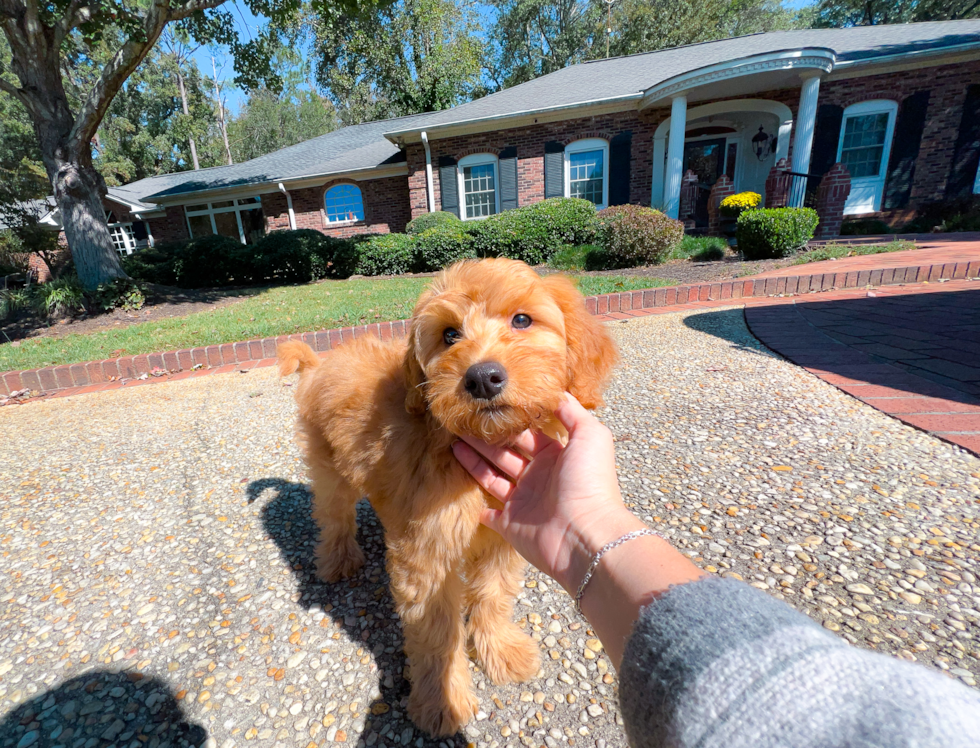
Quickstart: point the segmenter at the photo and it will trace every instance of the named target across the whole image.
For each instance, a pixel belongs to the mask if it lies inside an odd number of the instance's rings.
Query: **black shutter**
[[[544,198],[560,197],[564,196],[564,143],[552,141],[545,144],[544,167]]]
[[[961,121],[955,147],[952,165],[945,197],[949,200],[968,198],[972,195],[974,182],[980,163],[980,85],[974,84],[967,88]]]
[[[133,222],[132,226],[133,236],[136,241],[144,241],[148,239],[148,233],[147,228],[144,222],[140,220]]]
[[[908,205],[914,177],[916,159],[918,158],[930,95],[930,90],[923,90],[910,95],[901,103],[895,124],[883,201],[883,210],[902,208]]]
[[[460,218],[457,173],[457,161],[451,157],[441,156],[438,161],[440,181],[441,207],[442,211],[449,212]]]
[[[616,135],[611,139],[609,149],[609,163],[608,201],[609,206],[628,204],[630,199],[631,139],[632,135],[631,131],[626,131]]]
[[[822,177],[836,163],[843,115],[843,108],[836,105],[826,104],[819,106],[815,120],[814,136],[808,173]],[[806,190],[808,194],[814,194],[819,186],[819,179],[808,179]]]
[[[518,160],[516,147],[509,147],[500,152],[498,156],[499,190],[500,207],[501,211],[516,209],[519,205],[518,184]]]

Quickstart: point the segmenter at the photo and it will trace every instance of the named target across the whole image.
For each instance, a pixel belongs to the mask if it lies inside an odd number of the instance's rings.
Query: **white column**
[[[820,79],[818,72],[804,76],[795,128],[791,168],[793,172],[808,173],[815,125]],[[790,207],[799,207],[803,205],[806,188],[806,178],[794,176],[790,192],[789,203]]]
[[[687,100],[685,95],[680,95],[672,99],[671,120],[668,145],[667,166],[664,191],[664,202],[665,212],[670,218],[677,219],[679,212],[679,204],[683,165],[683,157],[685,141]]]
[[[651,207],[659,210],[663,208],[664,198],[664,175],[666,144],[666,135],[654,136],[653,145],[653,160],[652,167],[653,171],[651,197]]]

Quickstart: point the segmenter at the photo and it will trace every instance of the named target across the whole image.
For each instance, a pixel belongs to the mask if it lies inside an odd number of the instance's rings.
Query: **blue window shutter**
[[[500,152],[498,156],[499,198],[501,211],[516,209],[519,205],[518,182],[518,163],[516,147],[509,147]]]
[[[959,130],[955,146],[951,172],[947,183],[946,198],[950,200],[971,197],[980,159],[980,85],[974,84],[967,88]]]
[[[564,143],[552,141],[545,144],[544,167],[544,198],[560,197],[564,196]]]
[[[626,131],[616,135],[611,139],[609,149],[609,168],[608,197],[610,206],[628,204],[630,197],[631,142],[632,132]]]
[[[901,102],[895,124],[884,193],[883,209],[895,209],[905,207],[909,202],[920,145],[925,123],[930,94],[930,90],[923,90],[912,94]]]
[[[443,211],[452,213],[460,218],[457,174],[457,163],[455,159],[443,156],[439,158],[441,205]]]

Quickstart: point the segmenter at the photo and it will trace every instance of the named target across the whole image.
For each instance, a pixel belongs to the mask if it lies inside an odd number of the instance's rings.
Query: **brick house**
[[[980,190],[980,20],[773,32],[576,65],[449,110],[348,127],[242,164],[156,177],[111,190],[106,202],[117,221],[150,242],[218,232],[250,242],[266,231],[309,227],[331,235],[403,231],[408,220],[428,211],[445,209],[467,221],[555,196],[582,196],[602,207],[629,202],[657,207],[698,227],[709,226],[711,188],[762,193],[769,205],[816,205],[852,216],[875,217],[900,226],[926,204],[967,198]]]

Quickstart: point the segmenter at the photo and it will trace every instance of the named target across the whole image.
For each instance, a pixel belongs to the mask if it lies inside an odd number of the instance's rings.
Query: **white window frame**
[[[572,154],[599,150],[603,151],[602,203],[595,206],[597,210],[603,209],[609,205],[608,191],[609,177],[609,142],[600,138],[592,138],[576,141],[566,146],[564,153],[564,197],[570,197],[570,158]]]
[[[191,210],[189,205],[184,206],[185,217],[189,237],[194,238],[193,231],[190,224],[190,217],[209,216],[213,235],[218,235],[214,214],[234,212],[239,233],[239,239],[242,244],[246,243],[244,228],[240,212],[253,210],[257,207],[264,210],[260,194],[241,198],[231,198],[202,203],[194,203],[193,205],[204,205],[208,207],[198,210]],[[214,203],[222,203],[231,201],[232,205],[219,208],[212,208]],[[257,200],[257,202],[246,202],[251,200]]]
[[[483,220],[489,216],[482,216],[466,217],[466,200],[464,170],[467,167],[479,166],[489,164],[493,166],[494,191],[494,214],[500,213],[500,191],[498,159],[494,154],[487,153],[473,154],[460,159],[457,165],[457,182],[459,210],[461,220]]]
[[[852,206],[850,210],[845,203],[844,215],[861,215],[880,211],[883,198],[891,149],[898,109],[898,103],[892,100],[876,99],[852,104],[844,110],[840,127],[836,162],[841,162],[846,125],[849,118],[879,114],[887,114],[888,118],[879,173],[875,176],[851,178],[851,194],[856,196],[860,194],[854,187],[866,187],[874,185],[875,193],[871,211],[856,208]]]
[[[348,182],[340,182],[340,183],[332,185],[323,192],[323,214],[325,222],[330,226],[337,226],[350,225],[366,221],[366,215],[363,191],[359,185]],[[352,187],[356,189],[360,195],[362,212],[365,213],[365,218],[357,219],[353,219],[331,220],[326,205],[327,195],[333,190],[340,187]]]
[[[114,247],[118,254],[123,257],[131,255],[138,249],[147,247],[149,244],[148,240],[136,240],[133,231],[133,222],[128,222],[112,220],[115,217],[113,211],[107,211],[106,216],[107,224]],[[121,236],[123,243],[123,247],[117,246],[116,239],[113,229],[117,230],[117,235]]]

